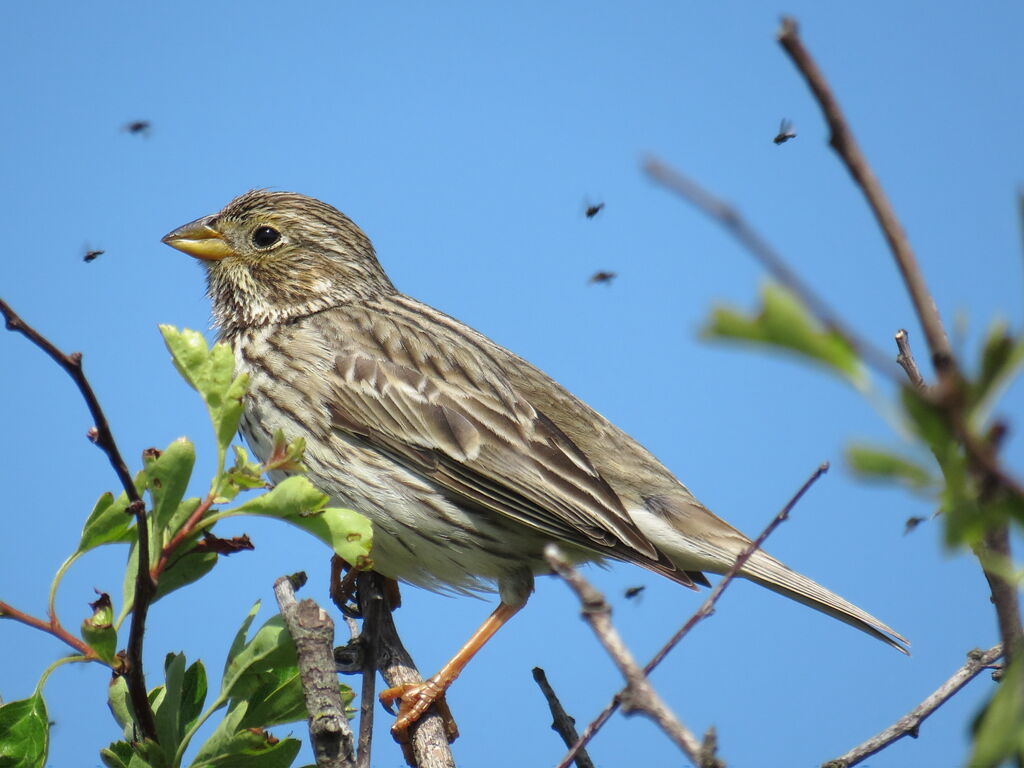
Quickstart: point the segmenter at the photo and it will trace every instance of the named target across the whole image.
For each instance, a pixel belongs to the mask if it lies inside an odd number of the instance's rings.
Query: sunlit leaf
[[[314,488],[304,476],[292,476],[284,480],[268,492],[243,504],[224,515],[253,514],[282,519],[307,531],[326,543],[345,561],[361,567],[367,565],[372,542],[372,530],[368,519],[351,510],[324,507],[329,497]]]
[[[178,330],[168,325],[161,325],[160,329],[177,369],[190,385],[200,393],[207,405],[209,413],[220,448],[225,451],[237,431],[243,407],[242,402],[248,383],[247,375],[234,376],[234,356],[227,344],[219,343],[210,349],[201,333],[187,329]]]
[[[0,768],[43,768],[46,762],[48,748],[49,724],[46,706],[41,695],[38,691],[28,698],[0,705]]]
[[[855,444],[847,447],[846,460],[852,471],[862,479],[880,482],[898,483],[916,491],[936,491],[940,486],[939,481],[930,470],[922,466],[917,462],[884,449]]]
[[[151,516],[152,524],[151,528],[161,537],[159,547],[175,532],[168,529],[168,524],[177,510],[189,483],[195,461],[195,450],[193,444],[185,438],[179,438],[173,442],[157,457],[146,462],[146,470],[149,481],[149,490],[152,500]]]
[[[867,384],[867,374],[854,349],[836,332],[823,327],[795,295],[779,284],[767,283],[762,290],[762,305],[757,315],[751,315],[726,307],[716,307],[702,330],[702,335],[707,338],[754,343],[788,351],[824,365],[860,388]]]
[[[991,325],[982,349],[979,369],[973,381],[969,382],[967,387],[969,404],[973,410],[973,423],[976,427],[984,422],[1002,393],[1024,365],[1024,338],[1013,338],[1005,322],[997,321]]]
[[[105,544],[133,541],[137,534],[132,528],[135,519],[126,512],[129,503],[127,495],[123,492],[115,499],[111,493],[107,492],[98,499],[84,526],[77,552],[85,552]]]

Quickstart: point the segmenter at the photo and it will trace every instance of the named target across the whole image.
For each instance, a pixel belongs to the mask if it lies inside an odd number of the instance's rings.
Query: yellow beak
[[[219,260],[233,254],[232,249],[224,239],[223,234],[214,227],[211,223],[214,217],[208,216],[196,220],[174,230],[163,237],[161,241],[172,247],[194,257],[206,260]]]

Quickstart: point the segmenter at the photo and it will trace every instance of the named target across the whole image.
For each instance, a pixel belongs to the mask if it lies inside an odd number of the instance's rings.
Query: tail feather
[[[909,641],[884,623],[846,600],[786,566],[763,551],[757,550],[744,566],[739,575],[787,597],[804,604],[854,627],[882,641],[903,653],[909,655]]]

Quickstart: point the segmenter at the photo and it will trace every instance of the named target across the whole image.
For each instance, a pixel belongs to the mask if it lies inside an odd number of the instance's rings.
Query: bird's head
[[[283,322],[350,301],[394,293],[394,287],[381,268],[368,238],[352,221],[335,208],[315,199],[294,193],[253,190],[233,200],[219,212],[188,223],[164,236],[161,241],[200,260],[206,269],[208,289],[216,324],[227,336],[244,328]]]

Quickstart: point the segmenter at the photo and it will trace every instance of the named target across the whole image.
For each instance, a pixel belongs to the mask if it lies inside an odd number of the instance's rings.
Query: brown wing
[[[365,441],[435,481],[451,494],[516,520],[557,539],[565,539],[656,570],[687,586],[694,586],[690,577],[677,569],[634,525],[616,494],[576,445],[552,422],[523,398],[507,388],[504,397],[482,388],[470,388],[355,349],[336,357],[336,376],[328,405],[334,426]]]

